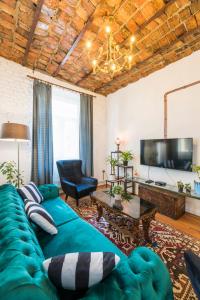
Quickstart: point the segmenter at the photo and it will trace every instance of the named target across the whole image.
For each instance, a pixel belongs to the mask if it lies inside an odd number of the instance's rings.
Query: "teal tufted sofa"
[[[173,300],[172,287],[168,271],[159,257],[153,252],[147,248],[140,247],[133,251],[129,257],[125,256],[113,243],[92,226],[83,220],[59,197],[57,187],[53,185],[40,186],[40,190],[45,199],[42,204],[52,216],[58,228],[58,234],[54,236],[50,236],[28,221],[24,209],[24,205],[22,200],[13,186],[9,185],[4,185],[0,187],[0,300],[52,300],[61,298],[61,293],[55,289],[42,267],[43,260],[52,256],[60,255],[65,253],[81,251],[111,251],[120,256],[121,260],[117,268],[101,283],[91,288],[83,295],[79,295],[79,299],[96,300]],[[66,290],[63,299],[74,299],[74,294]]]

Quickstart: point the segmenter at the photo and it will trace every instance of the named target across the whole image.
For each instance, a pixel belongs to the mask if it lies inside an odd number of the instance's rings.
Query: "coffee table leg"
[[[133,232],[134,241],[136,244],[137,245],[138,245],[140,241],[139,226],[139,221],[134,221],[134,225]]]
[[[98,222],[103,215],[103,208],[99,205],[97,203],[97,211],[98,213],[97,220]]]
[[[142,221],[143,227],[144,237],[146,242],[151,242],[151,240],[149,236],[149,229],[152,218],[147,218],[143,220]]]

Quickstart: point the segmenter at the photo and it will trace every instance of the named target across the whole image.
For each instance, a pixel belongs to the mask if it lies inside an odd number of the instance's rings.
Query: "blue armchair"
[[[89,195],[96,190],[98,182],[97,179],[91,177],[87,177],[83,175],[81,167],[82,167],[82,161],[80,160],[60,160],[56,162],[57,164],[58,172],[60,177],[61,185],[63,190],[66,195],[66,201],[69,195],[70,196],[75,199],[76,199],[77,207],[79,204],[79,199],[81,198]]]

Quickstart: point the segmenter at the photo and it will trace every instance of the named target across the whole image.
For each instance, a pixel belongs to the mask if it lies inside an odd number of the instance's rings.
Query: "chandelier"
[[[133,45],[135,41],[135,36],[131,36],[129,40],[129,44],[128,48],[121,48],[116,42],[114,38],[114,34],[112,33],[112,29],[111,25],[106,25],[105,27],[106,41],[102,47],[100,47],[95,57],[91,55],[92,49],[92,42],[88,40],[86,43],[86,47],[88,55],[89,60],[92,66],[93,72],[94,74],[101,73],[110,75],[112,77],[117,73],[123,70],[130,69],[133,63]],[[113,22],[113,17],[109,17],[109,23]]]

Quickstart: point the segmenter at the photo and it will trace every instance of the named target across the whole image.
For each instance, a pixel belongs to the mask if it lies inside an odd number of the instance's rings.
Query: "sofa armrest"
[[[164,263],[159,256],[147,247],[139,247],[132,251],[128,259],[129,265],[133,273],[139,275],[138,278],[142,296],[142,299],[155,300],[172,300],[174,299],[173,295],[172,284],[168,270]]]
[[[59,189],[57,185],[53,184],[46,184],[44,185],[40,185],[38,188],[44,198],[44,200],[52,199],[58,197],[59,195]]]
[[[170,278],[168,270],[158,255],[146,247],[137,247],[131,254],[128,259],[122,260],[114,271],[103,281],[99,284],[93,287],[91,287],[83,298],[85,300],[108,300],[106,299],[135,300],[173,300],[172,284]]]

